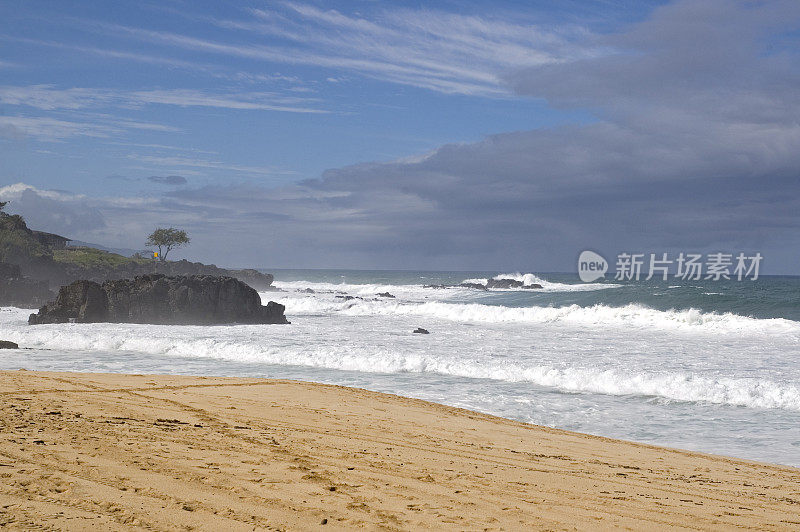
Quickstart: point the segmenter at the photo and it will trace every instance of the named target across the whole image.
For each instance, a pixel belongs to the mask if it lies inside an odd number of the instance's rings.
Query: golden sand
[[[109,530],[137,528],[231,530],[276,529],[506,529],[719,529],[748,528],[784,530],[800,528],[800,469],[644,445],[540,427],[412,399],[335,386],[273,380],[168,376],[53,373],[17,371],[0,373],[0,527]]]

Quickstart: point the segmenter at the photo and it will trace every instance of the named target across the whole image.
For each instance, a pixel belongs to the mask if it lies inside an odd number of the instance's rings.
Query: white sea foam
[[[503,273],[493,277],[494,280],[510,279],[523,283],[523,286],[530,286],[537,284],[542,287],[536,291],[551,292],[566,292],[587,291],[602,290],[622,286],[618,284],[608,283],[560,283],[548,281],[532,273],[527,273],[523,274],[518,272],[516,273]],[[467,283],[487,285],[489,279],[483,278],[475,278],[473,279],[465,279],[462,283]]]
[[[387,284],[367,283],[359,284],[343,282],[339,283],[302,281],[275,281],[273,285],[289,292],[296,292],[310,288],[316,292],[338,292],[365,297],[387,292],[397,295],[414,299],[463,297],[471,294],[470,290],[456,286],[448,287],[448,289],[435,291],[429,288],[423,288],[425,283],[413,284]],[[512,279],[522,282],[527,286],[538,284],[543,287],[536,292],[569,292],[603,290],[622,286],[614,283],[561,283],[548,281],[533,274],[508,273],[496,275],[493,279]],[[462,279],[461,283],[468,283],[485,285],[489,282],[487,278]]]
[[[468,293],[466,289],[456,288],[444,291],[423,288],[423,284],[415,284],[397,285],[370,283],[361,284],[301,281],[276,281],[273,285],[290,293],[300,292],[309,288],[320,295],[328,294],[351,295],[362,297],[374,297],[378,294],[387,292],[398,297],[414,300],[421,300],[431,297],[441,298],[454,297]],[[281,293],[269,292],[263,292],[260,297],[274,300]]]
[[[3,313],[4,337],[31,348],[89,352],[117,352],[123,358],[135,353],[169,357],[217,360],[388,374],[423,373],[517,383],[528,383],[568,393],[590,393],[617,396],[636,396],[660,398],[667,401],[702,402],[756,408],[800,411],[800,387],[795,383],[765,378],[751,378],[637,367],[629,369],[622,364],[616,367],[589,367],[579,358],[571,357],[573,365],[561,366],[540,361],[483,354],[479,350],[471,354],[468,338],[455,354],[426,349],[427,340],[415,349],[388,348],[379,341],[354,342],[350,344],[334,342],[297,342],[292,328],[275,326],[189,327],[105,324],[69,324],[28,327],[19,325],[19,317]]]
[[[352,300],[348,301],[310,297],[287,297],[278,300],[286,306],[286,315],[321,315],[335,313],[353,316],[388,316],[392,315],[415,316],[459,322],[488,323],[557,324],[577,326],[582,328],[629,327],[644,329],[675,330],[730,334],[785,334],[800,340],[800,322],[778,318],[772,319],[758,319],[727,313],[705,313],[695,309],[661,311],[634,304],[617,307],[598,305],[585,307],[574,305],[559,307],[512,307],[476,304],[451,303],[438,301],[412,303],[390,300]]]

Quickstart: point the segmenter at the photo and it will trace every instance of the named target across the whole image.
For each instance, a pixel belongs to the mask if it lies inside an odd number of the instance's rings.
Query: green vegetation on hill
[[[4,212],[0,211],[0,262],[13,262],[17,259],[24,258],[27,260],[53,256],[51,250],[46,246],[41,243],[27,227],[23,218],[18,215],[10,215]]]
[[[53,258],[56,262],[66,264],[72,264],[86,269],[91,268],[115,268],[127,264],[146,264],[152,262],[148,259],[142,258],[130,258],[117,254],[89,247],[78,247],[74,248],[69,248],[53,251]]]

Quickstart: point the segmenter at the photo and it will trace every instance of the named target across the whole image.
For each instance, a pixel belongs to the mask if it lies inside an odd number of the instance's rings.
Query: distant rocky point
[[[41,306],[56,295],[51,290],[78,280],[86,280],[102,283],[109,280],[123,279],[152,274],[175,276],[205,275],[233,277],[260,291],[279,291],[272,284],[274,276],[251,269],[233,270],[186,260],[174,261],[157,261],[141,256],[127,256],[88,246],[74,247],[75,241],[59,235],[29,229],[23,217],[4,213],[0,204],[0,306],[8,305],[29,308]]]
[[[467,288],[479,290],[500,289],[510,289],[514,288],[523,289],[540,289],[544,287],[540,284],[534,283],[526,285],[524,282],[513,279],[504,278],[500,279],[488,279],[486,285],[472,282],[464,282],[457,285],[431,284],[423,285],[423,288],[439,289],[454,288]]]
[[[107,281],[101,284],[88,280],[81,280],[60,288],[56,300],[42,307],[37,314],[30,314],[29,323],[33,325],[70,322],[83,323],[111,322],[121,323],[204,325],[237,323],[242,324],[289,324],[284,315],[285,307],[275,302],[262,306],[260,297],[255,289],[235,278],[222,276],[194,275],[172,277],[159,274],[151,274],[128,279]]]

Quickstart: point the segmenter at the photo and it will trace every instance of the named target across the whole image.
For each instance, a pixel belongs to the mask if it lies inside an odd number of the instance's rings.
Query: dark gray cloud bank
[[[182,224],[194,234],[193,256],[226,264],[295,267],[573,271],[578,252],[589,247],[612,257],[618,252],[761,251],[766,272],[800,274],[800,38],[800,1],[744,2],[691,0],[660,7],[649,19],[618,34],[592,37],[585,45],[611,51],[606,55],[507,73],[505,80],[519,95],[546,99],[554,107],[591,109],[598,120],[588,125],[507,133],[472,144],[447,145],[420,159],[358,165],[327,171],[320,179],[276,190],[247,185],[173,190],[149,203],[81,199],[125,230],[113,229],[95,219],[85,232],[106,238],[130,238],[133,228],[149,229],[156,223]],[[137,247],[125,240],[113,244]]]

